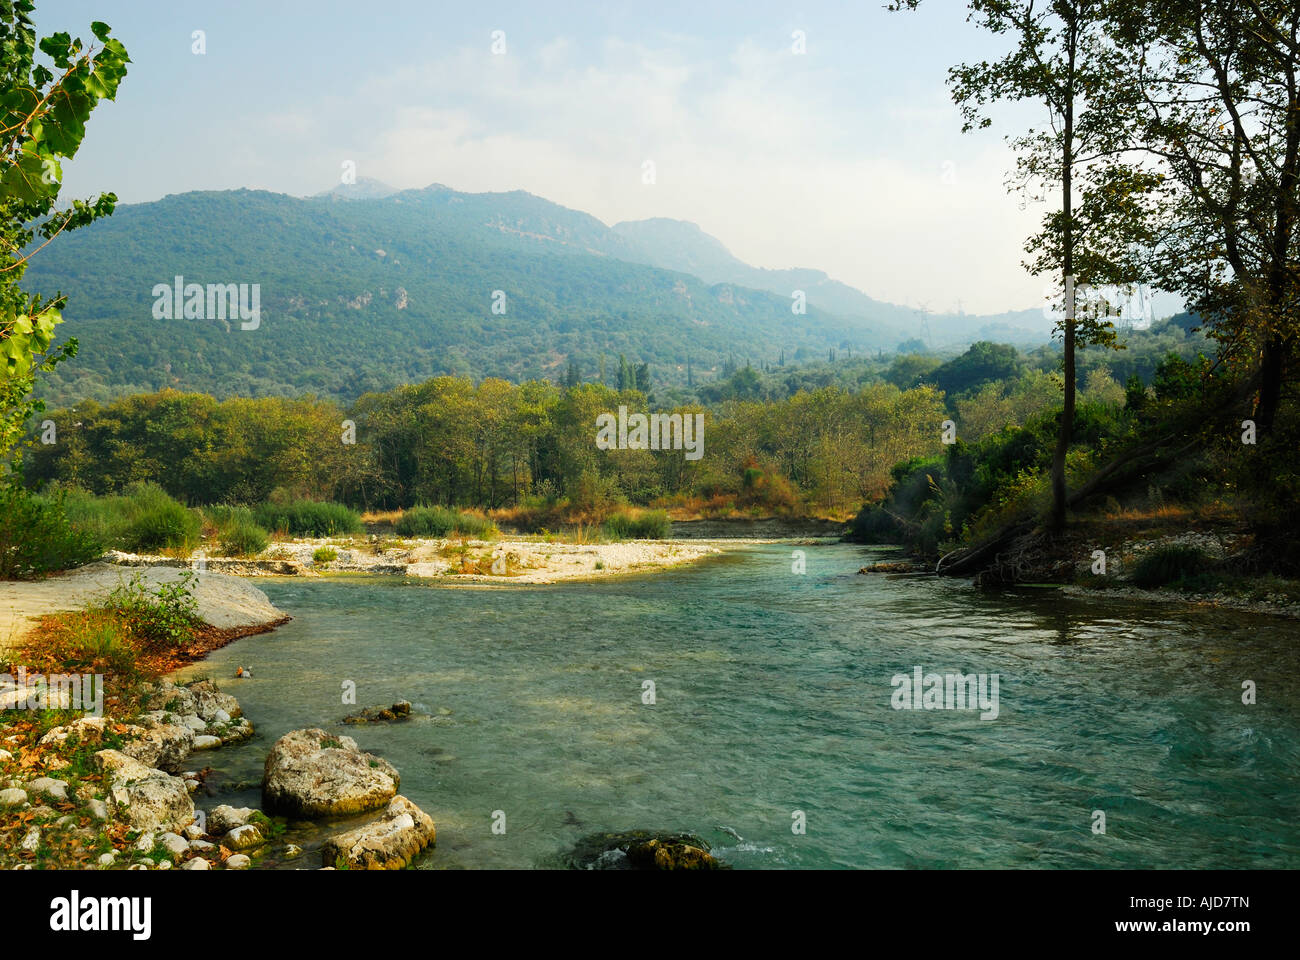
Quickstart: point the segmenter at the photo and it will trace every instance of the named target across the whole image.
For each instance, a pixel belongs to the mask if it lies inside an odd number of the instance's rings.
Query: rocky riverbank
[[[149,869],[248,869],[264,857],[282,864],[301,859],[303,850],[281,839],[289,819],[349,822],[323,842],[321,866],[331,869],[399,869],[436,841],[434,820],[397,792],[401,777],[388,762],[362,751],[351,738],[333,736],[320,729],[294,731],[277,740],[266,761],[263,794],[266,811],[220,805],[205,811],[193,802],[207,775],[203,753],[244,742],[254,731],[235,698],[207,679],[181,686],[165,679],[144,687],[138,709],[126,715],[84,716],[43,732],[38,725],[9,723],[4,727],[0,757],[0,867],[15,869],[48,868]],[[379,813],[375,819],[357,825],[356,814]]]
[[[206,570],[242,577],[358,573],[385,574],[473,583],[545,584],[580,579],[593,579],[670,568],[723,552],[715,543],[642,540],[606,543],[577,544],[528,539],[474,540],[418,539],[395,541],[374,536],[364,540],[330,538],[281,541],[256,558],[201,558]],[[105,557],[109,564],[155,570],[191,567],[199,561],[113,552]]]
[[[987,568],[974,578],[976,585],[999,587],[1027,583],[1056,586],[1064,596],[1095,601],[1115,600],[1197,606],[1300,619],[1300,583],[1267,574],[1239,572],[1250,568],[1251,537],[1236,529],[1134,531],[1093,523],[1052,538],[1037,530],[990,560]],[[1144,585],[1136,580],[1144,558],[1167,550],[1190,551],[1204,559],[1204,568],[1192,579],[1172,585]],[[934,560],[909,559],[879,561],[860,568],[859,574],[935,574]]]

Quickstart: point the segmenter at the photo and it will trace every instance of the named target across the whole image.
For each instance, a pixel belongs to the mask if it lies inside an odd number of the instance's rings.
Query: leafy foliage
[[[95,22],[91,29],[99,48],[60,32],[37,41],[31,18],[33,0],[8,0],[0,5],[0,221],[0,246],[4,247],[0,276],[0,456],[8,453],[20,435],[26,419],[42,405],[28,396],[38,372],[46,372],[76,351],[75,340],[54,347],[54,327],[61,321],[64,298],[29,295],[17,286],[34,251],[28,248],[39,239],[38,251],[60,234],[79,228],[111,213],[117,198],[109,192],[92,201],[74,200],[66,209],[57,209],[62,175],[60,160],[75,157],[84,136],[86,120],[100,100],[114,98],[130,58],[105,23]],[[38,50],[49,58],[57,74],[35,59]]]
[[[124,618],[130,623],[132,631],[147,648],[181,647],[192,642],[202,622],[197,613],[197,601],[193,592],[198,575],[186,570],[176,581],[159,583],[150,587],[139,574],[114,590],[98,608],[111,611]]]
[[[97,558],[103,551],[98,539],[90,532],[76,528],[69,522],[61,497],[43,498],[35,497],[23,489],[11,478],[0,478],[0,580],[25,579],[78,566]]]

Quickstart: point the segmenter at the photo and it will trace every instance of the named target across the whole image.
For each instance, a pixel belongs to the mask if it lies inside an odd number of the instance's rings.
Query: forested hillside
[[[613,386],[619,356],[649,367],[650,385],[662,388],[715,381],[734,367],[888,351],[917,333],[912,310],[881,303],[814,270],[762,271],[743,264],[695,226],[667,220],[606,227],[600,220],[523,192],[469,195],[440,186],[389,194],[383,184],[365,183],[304,199],[258,191],[197,192],[128,207],[34,256],[25,281],[34,288],[58,290],[70,296],[63,335],[80,341],[82,355],[41,384],[42,395],[57,404],[169,388],[228,396],[317,394],[348,402],[364,393],[439,375],[525,379],[603,378]],[[188,284],[259,284],[261,322],[255,331],[215,319],[155,319],[153,289],[179,276]],[[1005,324],[1024,315],[1002,315],[983,325],[1023,344],[1036,334]],[[806,293],[806,313],[792,311],[794,289]],[[693,246],[715,252],[713,260],[689,254]],[[967,318],[973,331],[982,318]]]
[[[26,280],[35,288],[59,290],[70,296],[65,333],[81,342],[81,358],[49,378],[44,394],[57,402],[164,388],[207,391],[216,395],[292,395],[307,391],[342,399],[440,374],[560,379],[572,362],[588,377],[617,365],[619,354],[649,366],[656,383],[686,382],[688,369],[705,378],[731,354],[758,363],[801,351],[823,356],[832,348],[862,352],[896,344],[898,337],[859,320],[840,319],[810,303],[805,314],[792,314],[790,296],[720,284],[619,259],[598,247],[618,246],[617,237],[595,219],[525,194],[467,195],[436,187],[373,200],[302,199],[256,191],[192,193],[119,209],[114,217],[34,256]],[[253,331],[218,320],[155,320],[153,289],[180,274],[188,284],[260,284],[260,325]],[[502,291],[504,313],[494,313],[494,291]]]

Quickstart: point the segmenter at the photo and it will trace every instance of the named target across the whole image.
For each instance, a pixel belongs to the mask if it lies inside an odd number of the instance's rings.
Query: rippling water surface
[[[273,740],[294,727],[321,726],[350,736],[398,766],[402,792],[435,817],[439,844],[421,868],[536,866],[590,831],[639,828],[695,831],[736,867],[1300,867],[1300,723],[1298,627],[1290,621],[1181,608],[1064,600],[1053,590],[990,598],[960,583],[855,573],[873,552],[852,546],[754,545],[692,567],[638,578],[566,586],[454,588],[385,577],[258,580],[258,585],[295,620],[272,633],[237,641],[192,671],[228,679],[238,663],[254,667],[254,680],[223,680],[259,729],[253,742],[207,755],[219,795],[204,802],[257,803],[261,764]],[[927,671],[999,674],[1000,714],[983,722],[975,712],[893,710],[891,678],[919,666]],[[403,725],[342,725],[341,683],[356,681],[358,707],[412,700],[420,715]],[[1258,685],[1258,705],[1240,703],[1244,679]],[[807,552],[807,574],[790,572],[795,548]],[[1106,835],[1090,830],[1095,809],[1106,812]],[[643,681],[654,680],[657,703],[642,704]],[[806,813],[806,835],[791,833],[795,810]],[[490,831],[497,810],[506,813],[505,835]]]

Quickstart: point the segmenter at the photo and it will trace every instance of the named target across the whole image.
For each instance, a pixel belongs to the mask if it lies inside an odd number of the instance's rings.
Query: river
[[[736,868],[1300,867],[1300,763],[1299,628],[1293,621],[1180,607],[1065,599],[1052,589],[986,596],[962,582],[918,576],[858,575],[857,569],[884,553],[852,545],[755,544],[694,565],[644,576],[537,587],[455,587],[394,577],[267,578],[256,582],[294,620],[273,632],[236,641],[185,672],[216,677],[237,698],[259,731],[251,742],[205,755],[214,796],[195,797],[200,806],[258,804],[261,764],[273,740],[292,729],[314,725],[349,735],[399,768],[403,793],[435,818],[439,843],[418,868],[491,868],[543,866],[586,832],[637,828],[695,832]],[[998,675],[997,719],[967,709],[894,710],[892,679],[923,672]],[[400,699],[412,700],[417,716],[401,724],[343,725],[343,715]],[[303,826],[287,835],[307,848],[306,866],[322,833]],[[1242,704],[1243,681],[1253,681],[1259,702]],[[236,665],[252,667],[253,680],[233,680]],[[342,702],[348,682],[356,684],[356,707]],[[795,573],[795,550],[805,553],[806,572]]]

